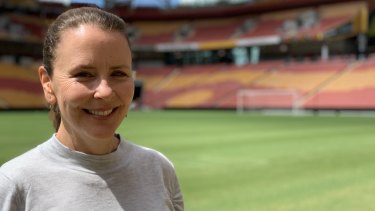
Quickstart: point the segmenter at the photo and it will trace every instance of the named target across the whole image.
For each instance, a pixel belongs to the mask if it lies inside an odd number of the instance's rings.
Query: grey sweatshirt
[[[183,211],[183,200],[178,181],[173,166],[169,160],[159,152],[133,144],[123,139],[115,152],[100,156],[90,155],[71,150],[60,143],[54,135],[49,140],[22,155],[7,162],[0,169],[0,211],[17,210],[66,210],[73,211],[96,210],[156,211]]]

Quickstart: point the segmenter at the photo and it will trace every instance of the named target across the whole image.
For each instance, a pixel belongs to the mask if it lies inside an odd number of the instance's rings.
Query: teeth
[[[88,110],[90,114],[91,114],[99,116],[106,116],[110,114],[111,112],[112,114],[113,109],[104,111],[92,110]]]

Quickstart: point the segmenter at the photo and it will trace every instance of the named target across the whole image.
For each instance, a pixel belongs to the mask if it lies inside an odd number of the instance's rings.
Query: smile
[[[86,113],[98,116],[108,116],[116,109],[102,110],[94,110],[84,109],[84,110]]]

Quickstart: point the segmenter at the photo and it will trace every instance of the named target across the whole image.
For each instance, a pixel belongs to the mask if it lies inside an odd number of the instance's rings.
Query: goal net
[[[246,89],[242,89],[237,92],[237,96],[236,107],[238,113],[242,113],[246,111],[266,109],[278,109],[289,110],[294,113],[300,111],[299,99],[301,96],[299,92],[294,90],[278,90]]]

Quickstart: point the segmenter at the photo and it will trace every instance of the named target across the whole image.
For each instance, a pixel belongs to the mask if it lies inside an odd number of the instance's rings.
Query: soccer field
[[[375,117],[302,116],[269,116],[253,114],[238,115],[232,111],[166,111],[138,112],[132,111],[120,127],[119,132],[132,142],[159,150],[172,160],[176,168],[185,198],[186,211],[274,211],[293,210],[330,211],[375,210]],[[49,138],[53,131],[46,112],[0,112],[0,164]]]

